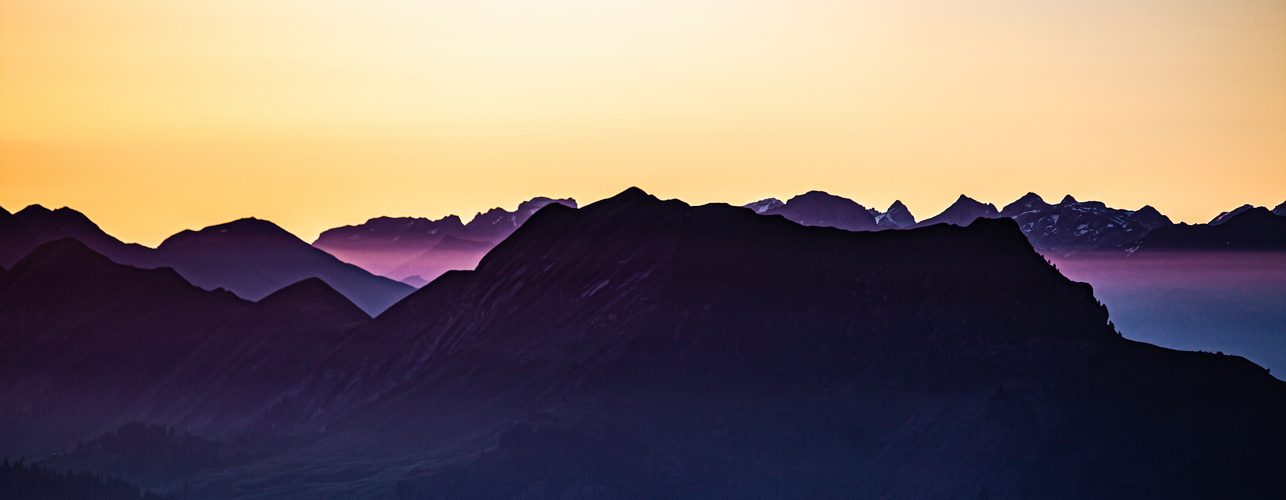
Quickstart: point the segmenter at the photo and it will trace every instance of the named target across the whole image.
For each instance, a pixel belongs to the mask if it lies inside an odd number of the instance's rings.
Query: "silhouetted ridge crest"
[[[1227,218],[1218,224],[1201,224],[1195,225],[1181,224],[1162,227],[1152,231],[1140,243],[1136,252],[1180,250],[1231,251],[1286,251],[1286,217],[1276,215],[1263,207],[1254,207]]]
[[[657,201],[658,199],[654,196],[637,187],[630,187],[618,194],[606,199],[598,201],[590,205],[601,204],[607,204],[612,205],[630,203],[637,203],[649,201]]]
[[[780,215],[799,224],[807,226],[825,226],[854,231],[876,230],[880,228],[875,216],[863,206],[849,199],[829,194],[823,191],[814,190],[790,198],[784,205],[764,211],[763,215]]]
[[[198,231],[185,230],[168,238],[161,243],[157,250],[167,250],[182,246],[199,245],[217,243],[269,242],[281,244],[290,244],[300,240],[291,233],[272,222],[252,217],[248,217],[225,223],[206,227]]]
[[[1029,192],[1017,200],[1005,206],[1000,212],[1001,217],[1013,217],[1025,212],[1036,210],[1040,210],[1049,208],[1051,204],[1046,203],[1040,196],[1033,192]]]

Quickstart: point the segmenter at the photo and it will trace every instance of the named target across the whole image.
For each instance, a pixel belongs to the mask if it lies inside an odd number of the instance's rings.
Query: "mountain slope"
[[[343,330],[369,320],[364,313],[317,279],[288,287],[256,305],[225,291],[206,291],[191,285],[172,269],[139,269],[115,263],[70,237],[41,245],[0,277],[0,408],[0,449],[10,454],[48,454],[135,420],[188,428],[212,436],[250,432],[267,424],[271,409],[333,352]]]
[[[476,271],[448,273],[393,307],[342,348],[344,359],[330,368],[353,400],[375,401],[337,425],[317,450],[343,449],[344,443],[366,443],[370,460],[421,465],[395,490],[411,497],[710,496],[911,497],[1129,497],[1148,492],[1180,497],[1269,495],[1284,492],[1279,452],[1286,435],[1276,422],[1286,415],[1286,386],[1241,358],[1171,351],[1120,339],[1087,285],[1067,281],[1031,248],[1013,221],[982,219],[966,227],[942,225],[907,231],[856,232],[806,227],[721,204],[693,207],[631,190],[578,211],[557,207],[542,211],[485,257]],[[316,394],[334,394],[334,384],[317,384]]]
[[[1245,204],[1233,210],[1221,213],[1210,221],[1207,225],[1214,226],[1219,225],[1230,220],[1240,214],[1255,207],[1249,204]]]
[[[1237,215],[1222,219],[1219,224],[1197,225],[1180,224],[1159,228],[1148,234],[1138,245],[1136,252],[1181,251],[1261,251],[1286,252],[1286,216],[1276,215],[1261,206],[1240,211]]]

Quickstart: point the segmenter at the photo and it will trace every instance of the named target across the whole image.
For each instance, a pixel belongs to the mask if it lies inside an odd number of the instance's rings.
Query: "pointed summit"
[[[1079,203],[1072,195],[1068,194],[1058,203],[1061,205],[1065,205]]]
[[[943,223],[961,226],[967,226],[978,218],[995,218],[1000,216],[999,212],[993,204],[984,204],[962,194],[954,203],[940,214],[927,220],[921,222],[916,226],[920,227]]]
[[[633,186],[610,198],[610,200],[619,200],[644,201],[657,200],[656,197],[646,192],[640,188]]]
[[[1043,210],[1051,206],[1043,200],[1040,196],[1033,192],[1029,192],[1017,200],[1005,206],[1000,212],[1001,217],[1015,217],[1024,213],[1035,211]]]
[[[775,198],[769,198],[743,205],[743,208],[748,208],[759,214],[762,214],[768,211],[784,206],[783,202]]]
[[[882,225],[884,220],[890,220],[896,228],[910,228],[916,224],[915,218],[906,206],[899,200],[895,200],[881,217],[879,221]]]

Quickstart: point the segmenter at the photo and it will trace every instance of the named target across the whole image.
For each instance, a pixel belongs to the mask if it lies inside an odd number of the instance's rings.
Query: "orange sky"
[[[78,208],[120,239],[154,245],[169,234],[250,215],[270,219],[310,241],[323,229],[381,215],[464,215],[542,195],[594,201],[635,184],[662,197],[740,203],[822,189],[880,209],[901,198],[920,219],[934,215],[962,193],[1003,206],[1031,189],[1055,202],[1066,193],[1128,209],[1150,203],[1176,220],[1201,222],[1242,203],[1273,206],[1286,200],[1286,3],[1279,0],[1095,0],[1072,2],[1000,0],[914,0],[895,2],[783,0],[522,0],[362,1],[0,0],[0,205],[13,212],[30,203]]]

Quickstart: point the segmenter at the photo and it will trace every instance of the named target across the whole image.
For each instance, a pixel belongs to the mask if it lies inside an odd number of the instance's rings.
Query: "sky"
[[[76,208],[122,240],[155,245],[170,234],[249,216],[271,220],[311,242],[321,230],[382,215],[440,217],[506,207],[535,196],[572,197],[585,204],[636,186],[663,198],[739,204],[820,189],[881,209],[900,198],[920,220],[936,214],[962,194],[1001,206],[1032,190],[1054,203],[1065,194],[1132,210],[1148,203],[1177,221],[1202,222],[1244,203],[1272,207],[1286,200],[1286,2],[1279,0],[908,0],[895,2],[796,0],[363,0],[0,0],[0,206],[13,212],[29,204]]]

